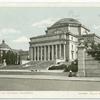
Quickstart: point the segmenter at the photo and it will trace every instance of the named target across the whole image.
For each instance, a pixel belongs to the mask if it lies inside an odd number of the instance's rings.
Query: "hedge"
[[[63,70],[68,66],[64,64],[60,64],[62,65],[56,65],[49,67],[49,70]]]

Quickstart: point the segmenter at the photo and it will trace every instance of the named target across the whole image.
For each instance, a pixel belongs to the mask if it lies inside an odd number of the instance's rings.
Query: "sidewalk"
[[[39,79],[43,80],[41,79],[45,80],[43,79],[50,80],[55,80],[68,81],[86,81],[90,82],[88,81],[93,82],[100,82],[100,78],[98,77],[72,77],[62,76],[58,76],[44,75],[0,75],[0,78],[24,78],[28,79],[26,78],[31,79]]]

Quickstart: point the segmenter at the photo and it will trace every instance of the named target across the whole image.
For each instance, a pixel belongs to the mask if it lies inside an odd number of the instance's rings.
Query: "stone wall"
[[[81,77],[100,77],[100,61],[96,60],[90,55],[87,54],[89,53],[87,53],[85,48],[83,47],[85,46],[80,46],[78,49],[78,76]]]
[[[96,60],[90,55],[89,56],[86,52],[85,54],[85,64],[86,72],[86,76],[93,77],[91,76],[97,77],[95,76],[100,76],[100,61]]]
[[[87,76],[86,75],[85,70],[85,50],[84,45],[80,45],[78,48],[78,76],[83,77]]]

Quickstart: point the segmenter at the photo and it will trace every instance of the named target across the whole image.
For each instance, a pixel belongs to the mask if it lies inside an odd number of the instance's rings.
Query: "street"
[[[80,79],[82,78],[66,78],[65,80],[65,77],[49,76],[45,75],[47,76],[37,75],[0,75],[0,91],[100,91],[100,80],[98,77],[96,81],[95,82],[93,78],[92,78],[88,79],[90,78],[84,79],[86,78]]]

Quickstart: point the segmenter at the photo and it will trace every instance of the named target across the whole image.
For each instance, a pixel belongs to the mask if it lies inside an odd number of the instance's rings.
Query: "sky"
[[[0,42],[2,42],[2,40],[6,40],[4,41],[13,49],[19,49],[28,50],[29,48],[29,44],[30,38],[36,36],[45,34],[45,32],[46,28],[53,24],[57,21],[63,18],[74,18],[81,22],[84,25],[88,28],[89,28],[92,33],[96,33],[96,34],[100,35],[100,7],[0,7]]]

